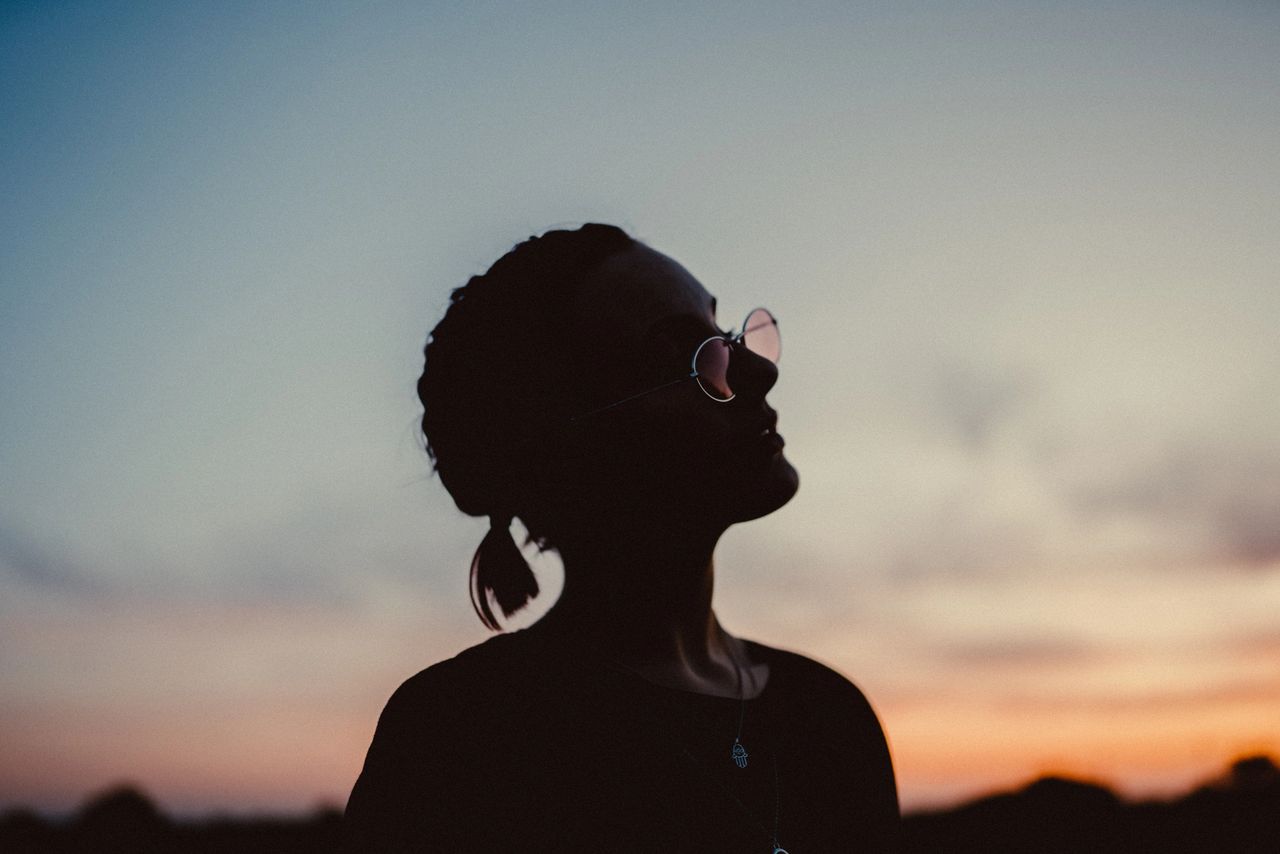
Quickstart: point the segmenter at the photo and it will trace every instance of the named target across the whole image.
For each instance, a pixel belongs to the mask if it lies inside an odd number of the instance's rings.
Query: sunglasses
[[[708,337],[699,344],[693,353],[690,372],[678,378],[574,417],[569,421],[576,422],[614,408],[644,396],[693,379],[707,396],[717,402],[724,403],[733,400],[736,395],[728,380],[728,372],[734,349],[740,346],[776,364],[780,357],[781,343],[777,320],[766,308],[756,308],[748,314],[742,326],[742,331]]]

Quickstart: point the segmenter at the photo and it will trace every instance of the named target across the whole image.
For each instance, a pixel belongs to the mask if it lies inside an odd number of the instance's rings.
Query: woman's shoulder
[[[419,850],[428,830],[445,850],[477,850],[472,836],[492,818],[481,810],[493,788],[493,771],[501,768],[496,759],[504,749],[510,756],[512,697],[503,694],[512,690],[510,656],[503,652],[510,642],[497,635],[423,669],[403,681],[386,702],[378,721],[363,767],[347,803],[345,829],[349,851]]]
[[[812,682],[821,687],[831,690],[851,690],[860,692],[853,681],[833,666],[816,657],[794,650],[767,644],[754,640],[746,640],[748,648],[770,663],[771,668],[776,667],[785,671],[789,674]]]
[[[879,805],[869,812],[877,812],[885,817],[883,844],[867,850],[898,850],[890,839],[895,836],[898,811],[896,780],[888,742],[880,720],[866,696],[857,684],[834,666],[809,655],[752,642],[784,677],[778,686],[789,708],[794,704],[803,708],[811,725],[806,731],[812,743],[834,746],[862,759],[851,767],[859,768],[865,788]]]
[[[451,656],[429,665],[403,681],[392,694],[386,706],[390,710],[416,710],[426,708],[438,709],[447,704],[451,708],[458,708],[458,702],[467,699],[479,699],[504,687],[509,690],[509,677],[520,670],[514,661],[518,645],[512,642],[512,634],[499,634],[464,649]]]
[[[510,642],[498,635],[432,664],[404,680],[392,693],[380,713],[366,761],[366,770],[394,766],[407,766],[429,754],[436,765],[452,758],[462,762],[467,752],[482,748],[502,732],[501,721],[510,714],[513,690],[519,691],[510,655],[503,653]]]
[[[794,691],[810,702],[828,704],[834,703],[861,716],[868,716],[879,725],[871,704],[856,682],[832,665],[816,657],[797,651],[769,645],[755,641],[748,641],[749,647],[770,665],[771,679],[774,673],[788,684],[789,691]]]

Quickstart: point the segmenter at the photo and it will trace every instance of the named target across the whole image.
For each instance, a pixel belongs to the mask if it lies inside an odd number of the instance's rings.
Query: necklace
[[[730,646],[729,651],[734,663],[737,688],[740,698],[740,710],[738,730],[731,748],[731,756],[738,768],[746,768],[748,761],[748,755],[745,747],[741,744],[740,740],[745,714],[745,692],[743,688],[741,668]]]
[[[746,769],[748,761],[748,754],[741,742],[741,736],[745,715],[745,694],[740,664],[730,645],[725,645],[734,664],[735,672],[735,682],[740,702],[740,707],[738,727],[731,749],[731,757],[738,769]],[[768,830],[759,819],[742,801],[737,795],[706,769],[693,753],[682,745],[681,750],[692,761],[699,771],[710,777],[765,834]],[[774,827],[771,836],[771,854],[788,854],[787,850],[780,846],[778,840],[778,831],[780,815],[780,790],[778,775],[776,750],[770,750],[773,770],[775,801]],[[627,670],[648,680],[639,670],[614,661],[610,666]]]
[[[748,764],[749,755],[745,747],[741,742],[741,735],[745,718],[746,700],[741,669],[738,661],[730,646],[725,644],[734,665],[736,692],[739,696],[740,701],[739,718],[736,735],[731,746],[730,757],[738,768],[745,769]],[[635,668],[616,662],[610,662],[608,666],[624,669],[650,681],[646,675]]]

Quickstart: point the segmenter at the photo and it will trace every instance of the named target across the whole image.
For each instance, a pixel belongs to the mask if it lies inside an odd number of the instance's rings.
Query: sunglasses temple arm
[[[636,399],[669,387],[685,381],[696,375],[691,373],[685,376],[656,387],[634,394],[628,397],[592,411],[570,418],[570,422],[573,423],[583,420],[589,417],[606,411]]]

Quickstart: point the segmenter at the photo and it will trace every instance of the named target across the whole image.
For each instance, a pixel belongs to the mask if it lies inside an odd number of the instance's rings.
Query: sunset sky
[[[416,433],[421,346],[453,289],[528,235],[590,221],[614,222],[684,264],[717,298],[727,324],[760,303],[775,311],[787,344],[772,402],[802,482],[798,497],[773,516],[729,530],[717,554],[716,611],[730,632],[816,657],[856,681],[877,709],[890,741],[905,808],[944,805],[1054,771],[1099,780],[1133,796],[1179,792],[1243,753],[1280,751],[1280,6],[1258,2],[738,3],[6,4],[0,9],[0,805],[66,811],[99,788],[129,779],[177,813],[292,811],[345,802],[384,702],[403,678],[488,637],[467,599],[467,564],[488,523],[463,516],[431,474]],[[550,556],[537,563],[545,593],[514,625],[528,625],[555,600],[559,570]]]

